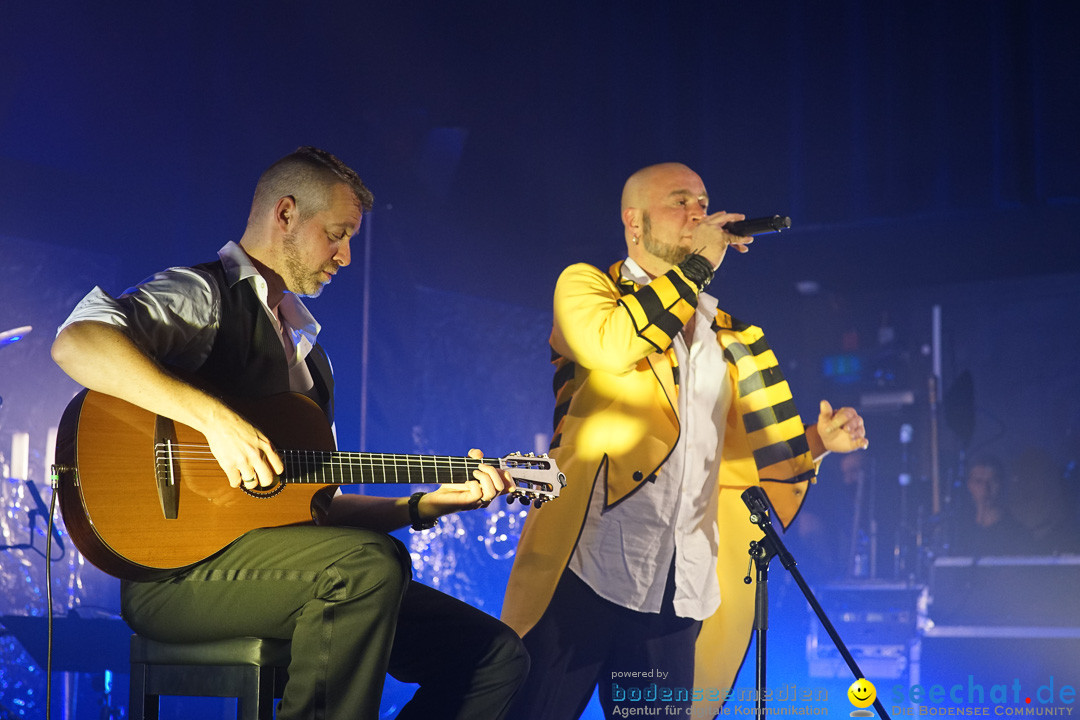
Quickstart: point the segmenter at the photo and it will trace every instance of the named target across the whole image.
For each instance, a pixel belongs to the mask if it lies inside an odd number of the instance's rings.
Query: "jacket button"
[[[643,473],[640,471],[635,471],[632,476],[634,481],[637,482],[641,482],[643,479]]]

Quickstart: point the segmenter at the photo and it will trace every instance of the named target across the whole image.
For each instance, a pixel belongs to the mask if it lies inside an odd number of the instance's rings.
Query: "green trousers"
[[[123,617],[137,633],[165,642],[197,641],[242,636],[285,638],[293,641],[289,677],[277,720],[377,720],[385,674],[420,687],[397,718],[472,718],[490,720],[501,718],[528,670],[528,656],[515,633],[492,616],[412,580],[407,548],[389,535],[355,528],[301,526],[250,531],[221,553],[174,578],[148,583],[123,582],[121,595]]]

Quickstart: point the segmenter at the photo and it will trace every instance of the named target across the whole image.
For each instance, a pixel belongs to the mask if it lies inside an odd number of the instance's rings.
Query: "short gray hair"
[[[272,164],[260,177],[256,187],[249,219],[249,225],[263,215],[282,197],[291,196],[296,202],[301,222],[329,207],[331,187],[343,183],[351,190],[364,212],[370,211],[374,202],[373,196],[355,171],[329,152],[309,146],[303,146]]]

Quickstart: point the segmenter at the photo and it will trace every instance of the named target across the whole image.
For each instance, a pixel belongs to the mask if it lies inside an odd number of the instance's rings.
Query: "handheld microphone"
[[[768,217],[755,218],[729,223],[723,227],[725,231],[732,234],[742,236],[753,236],[777,232],[791,227],[791,220],[788,216],[775,215]]]

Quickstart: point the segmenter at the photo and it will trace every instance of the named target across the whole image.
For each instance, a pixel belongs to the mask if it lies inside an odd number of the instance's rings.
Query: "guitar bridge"
[[[163,516],[167,519],[177,519],[178,515],[180,474],[178,461],[175,455],[177,444],[175,427],[171,419],[159,415],[156,419],[155,430],[155,477],[158,496]]]

